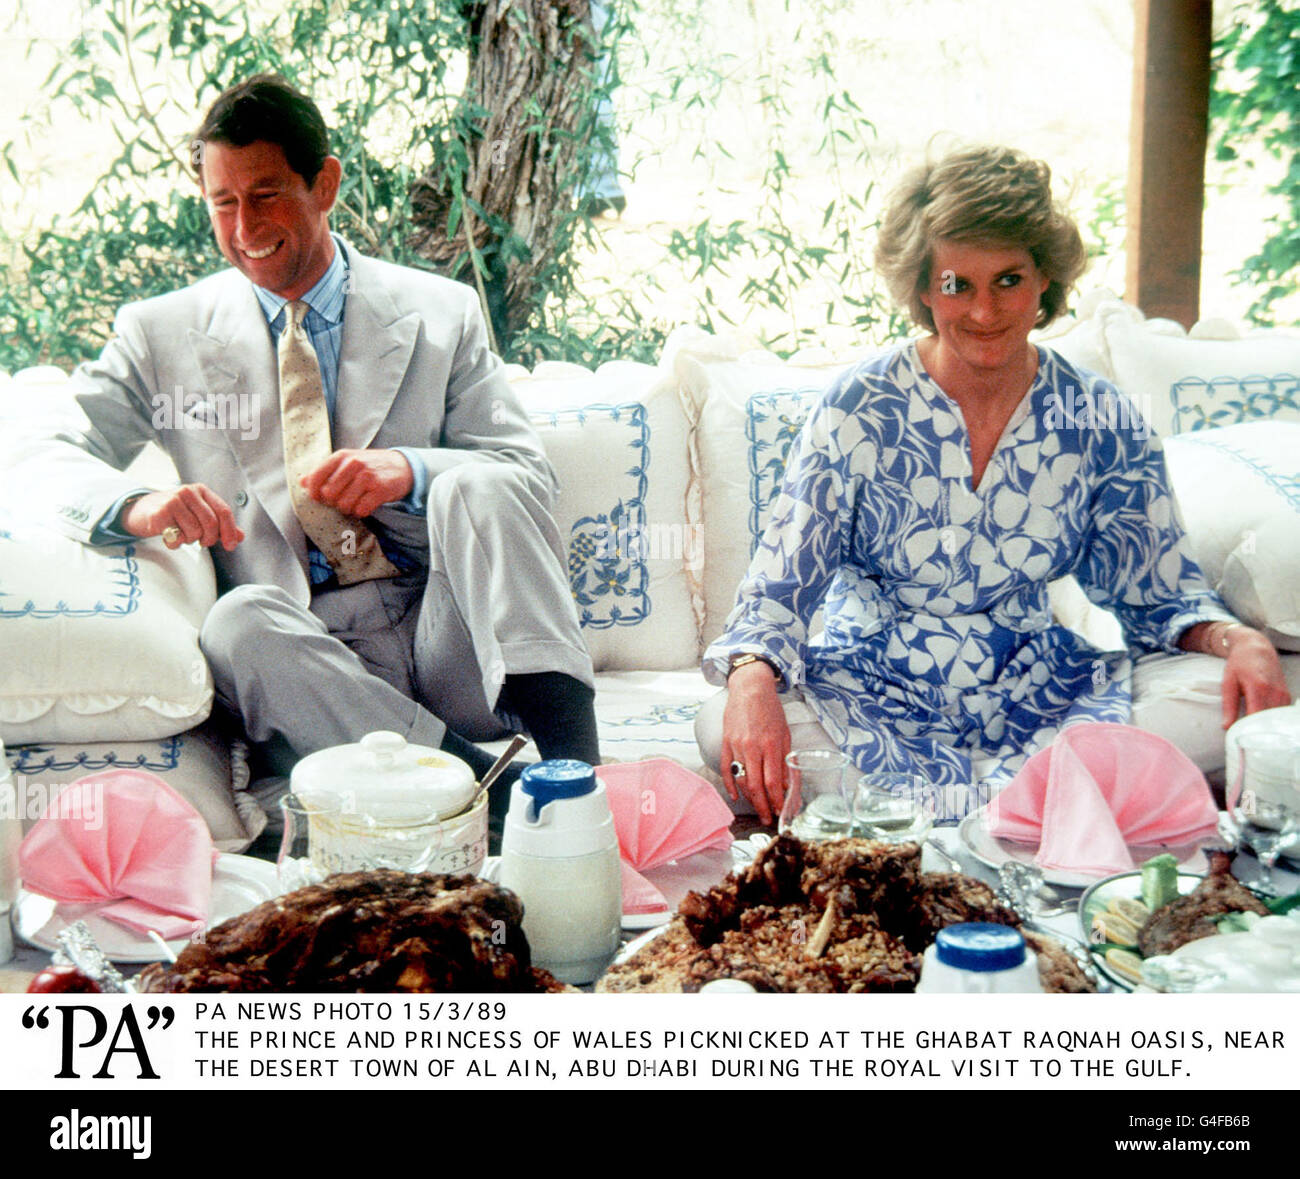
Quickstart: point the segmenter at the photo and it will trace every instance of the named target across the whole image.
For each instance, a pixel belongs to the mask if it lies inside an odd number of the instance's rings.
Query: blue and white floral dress
[[[704,672],[713,683],[723,683],[729,656],[746,651],[765,653],[781,668],[831,737],[863,771],[904,771],[942,788],[944,818],[953,819],[980,803],[1069,722],[1129,720],[1130,657],[1157,650],[1176,651],[1179,635],[1196,622],[1231,618],[1189,554],[1160,451],[1133,406],[1112,385],[1041,347],[1037,376],[1009,421],[977,489],[973,489],[970,449],[962,411],[927,374],[912,342],[844,373],[816,405],[792,449],[783,486],[723,634],[705,653]],[[1102,653],[1052,619],[1047,583],[1073,573],[1093,601],[1116,612],[1130,650]]]

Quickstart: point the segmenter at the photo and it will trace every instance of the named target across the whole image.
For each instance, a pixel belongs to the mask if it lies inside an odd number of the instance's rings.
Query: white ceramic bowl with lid
[[[399,733],[380,731],[368,734],[359,742],[318,751],[298,761],[291,774],[291,791],[308,807],[319,807],[321,818],[312,825],[312,836],[330,844],[332,862],[344,864],[347,871],[383,867],[446,873],[478,873],[486,857],[488,836],[487,792],[469,807],[476,785],[474,774],[466,763],[440,750],[409,743]]]

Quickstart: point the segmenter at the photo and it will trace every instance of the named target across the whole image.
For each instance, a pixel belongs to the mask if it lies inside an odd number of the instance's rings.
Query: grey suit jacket
[[[43,447],[31,471],[51,490],[58,528],[85,542],[111,504],[140,484],[122,471],[149,441],[156,441],[174,461],[183,482],[204,483],[230,504],[246,539],[228,554],[218,545],[211,550],[222,589],[242,583],[276,584],[305,604],[310,599],[305,536],[291,508],[282,452],[276,355],[266,322],[249,280],[231,268],[177,292],[123,307],[115,322],[115,336],[97,360],[81,366],[72,376],[75,397],[89,420],[88,428],[58,432],[59,445]],[[478,302],[468,286],[365,257],[348,248],[352,268],[340,353],[333,444],[336,448],[416,447],[431,479],[461,463],[515,463],[543,504],[553,502],[554,474],[535,432],[505,379],[502,362],[489,351]],[[421,563],[427,562],[428,540],[424,518],[391,506],[379,508],[370,522]]]

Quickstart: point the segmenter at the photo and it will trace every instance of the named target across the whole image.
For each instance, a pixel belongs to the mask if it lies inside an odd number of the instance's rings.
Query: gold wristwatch
[[[728,681],[733,672],[739,668],[759,661],[771,669],[776,679],[776,685],[779,691],[785,689],[785,677],[781,670],[772,659],[764,655],[753,653],[743,653],[730,657],[727,676]]]

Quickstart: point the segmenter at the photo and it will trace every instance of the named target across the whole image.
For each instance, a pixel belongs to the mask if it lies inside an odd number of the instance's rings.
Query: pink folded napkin
[[[1129,846],[1181,846],[1213,835],[1218,813],[1204,776],[1185,755],[1165,739],[1132,726],[1109,723],[1076,724],[1060,733],[1050,747],[1032,756],[1012,782],[992,800],[987,809],[987,828],[993,836],[1040,847],[1034,861],[1039,867],[1102,876],[1135,868]]]
[[[731,846],[730,826],[734,816],[714,788],[704,779],[667,758],[656,758],[637,762],[601,766],[597,771],[607,791],[623,862],[624,913],[645,914],[667,910],[667,903],[662,893],[640,873],[710,848],[724,850]]]
[[[209,914],[214,853],[208,827],[195,809],[156,775],[141,770],[119,769],[86,776],[67,787],[27,834],[20,847],[20,873],[24,888],[67,904],[101,903],[97,914],[140,934],[155,930],[168,941],[187,937],[205,926]]]

